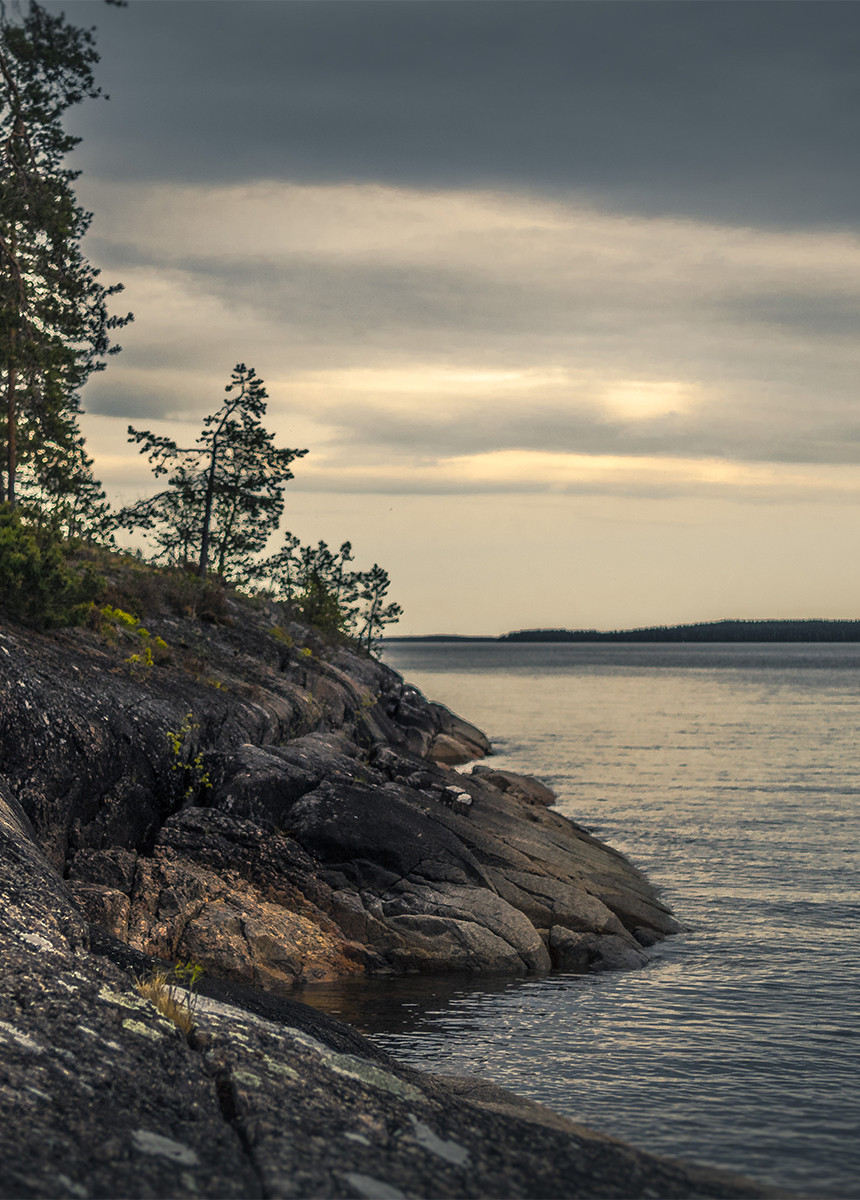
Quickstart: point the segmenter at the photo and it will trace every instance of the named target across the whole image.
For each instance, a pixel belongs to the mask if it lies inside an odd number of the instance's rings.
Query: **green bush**
[[[23,523],[17,510],[5,504],[0,506],[0,612],[20,623],[39,629],[82,624],[103,582],[88,565],[80,573],[70,569],[64,558],[61,539],[51,530],[34,531]]]

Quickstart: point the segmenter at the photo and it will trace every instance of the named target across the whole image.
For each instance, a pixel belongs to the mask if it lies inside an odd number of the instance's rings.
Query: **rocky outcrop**
[[[0,787],[0,1196],[5,1198],[282,1197],[395,1198],[404,1197],[756,1197],[766,1190],[725,1175],[658,1159],[591,1132],[541,1107],[479,1081],[434,1078],[401,1068],[358,1034],[301,1005],[210,980],[211,994],[197,999],[193,1028],[187,1037],[138,992],[134,975],[147,976],[153,962],[106,933],[89,927],[67,886],[39,847],[27,816],[5,786]],[[102,887],[121,895],[142,856],[117,851],[98,858]],[[198,809],[175,828],[175,846],[194,836],[196,820],[212,819],[209,833],[231,824],[221,813]],[[277,847],[255,877],[261,893],[280,860]],[[237,878],[251,872],[240,837],[235,838]]]
[[[648,882],[622,856],[549,808],[553,795],[540,781],[479,765],[468,775],[451,770],[451,761],[487,754],[490,744],[480,731],[423,696],[382,664],[344,651],[330,652],[295,625],[288,634],[272,624],[275,611],[234,606],[232,624],[210,627],[173,618],[150,623],[170,648],[170,660],[143,671],[97,633],[79,631],[49,638],[10,628],[0,639],[0,779],[31,821],[40,845],[88,919],[143,953],[170,960],[194,959],[216,976],[285,994],[307,983],[365,971],[580,972],[641,966],[649,944],[679,928]]]

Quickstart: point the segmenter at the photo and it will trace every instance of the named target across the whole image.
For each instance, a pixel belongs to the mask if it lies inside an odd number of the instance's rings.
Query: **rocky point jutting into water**
[[[481,765],[466,776],[450,766],[488,753],[486,737],[369,658],[326,647],[304,628],[277,626],[277,611],[230,600],[217,625],[165,613],[141,627],[109,610],[100,628],[45,636],[5,625],[0,636],[0,816],[2,911],[0,1194],[7,1196],[505,1196],[760,1195],[761,1188],[638,1153],[489,1085],[433,1078],[400,1068],[359,1035],[288,998],[303,983],[372,971],[584,971],[641,965],[644,947],[678,927],[647,881],[623,857],[548,808],[552,796],[540,783]],[[136,990],[157,960],[199,962],[207,972],[193,1032],[186,1038]]]

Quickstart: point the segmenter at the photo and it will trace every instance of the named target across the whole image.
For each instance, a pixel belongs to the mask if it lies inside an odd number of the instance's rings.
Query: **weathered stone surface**
[[[5,1198],[210,1196],[214,1197],[465,1197],[758,1196],[764,1190],[720,1174],[657,1159],[596,1135],[542,1108],[483,1083],[427,1077],[399,1067],[358,1035],[299,1005],[222,986],[233,1001],[249,997],[263,1015],[204,997],[197,1001],[196,1026],[188,1039],[137,992],[131,972],[144,973],[148,960],[103,934],[88,949],[88,931],[66,888],[34,843],[24,815],[11,797],[0,789],[0,943],[3,961],[0,987],[0,1196]]]
[[[542,782],[534,777],[479,765],[472,768],[472,774],[502,791],[531,803],[542,804],[549,807],[555,804],[557,798],[554,792]]]
[[[424,697],[382,664],[341,651],[327,662],[316,639],[290,648],[265,632],[270,617],[247,610],[233,626],[211,628],[170,620],[156,628],[169,641],[193,645],[193,658],[155,667],[145,678],[130,676],[118,652],[83,631],[50,638],[12,630],[0,641],[0,775],[23,804],[53,862],[66,872],[87,918],[151,954],[197,956],[209,971],[282,990],[314,980],[363,969],[537,971],[548,969],[551,927],[622,941],[634,954],[591,954],[593,965],[639,961],[641,947],[677,928],[648,883],[619,855],[546,807],[553,794],[535,779],[481,767],[464,776],[432,761],[450,741],[451,757],[483,755],[491,747],[479,730]]]
[[[207,651],[202,681],[187,662],[130,679],[117,656],[84,633],[50,639],[13,630],[0,646],[0,1197],[452,1197],[752,1197],[766,1193],[750,1184],[636,1152],[489,1085],[427,1077],[400,1067],[353,1031],[279,994],[306,980],[368,968],[541,971],[551,962],[571,970],[629,966],[640,942],[674,927],[646,882],[625,860],[562,818],[485,782],[454,775],[411,754],[396,715],[405,686],[391,671],[358,659],[353,680],[342,669],[287,650],[259,630],[215,631],[204,648],[198,630],[174,621],[173,638],[195,638],[195,662]],[[190,1039],[137,992],[136,982],[160,963],[153,957],[204,961],[209,966]],[[410,694],[406,703],[416,721],[422,702]],[[433,738],[439,734],[438,714],[426,719]]]
[[[492,753],[492,747],[485,734],[467,721],[435,702],[428,707],[438,720],[438,729],[426,753],[427,757],[436,762],[451,765],[458,765]]]

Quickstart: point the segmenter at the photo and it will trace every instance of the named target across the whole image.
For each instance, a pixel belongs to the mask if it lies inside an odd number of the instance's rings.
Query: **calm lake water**
[[[860,1195],[860,1056],[858,1052],[860,881],[857,853],[860,816],[860,645],[682,645],[397,643],[387,645],[383,658],[422,690],[483,728],[494,741],[498,766],[538,775],[555,787],[562,811],[626,853],[656,884],[689,931],[658,946],[643,971],[584,977],[555,975],[530,981],[443,978],[340,984],[305,997],[357,1024],[402,1060],[429,1070],[481,1075],[647,1150],[712,1164],[818,1197]]]

